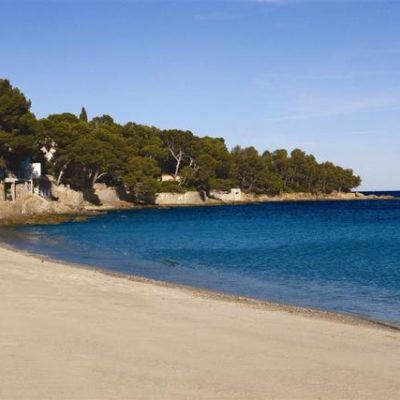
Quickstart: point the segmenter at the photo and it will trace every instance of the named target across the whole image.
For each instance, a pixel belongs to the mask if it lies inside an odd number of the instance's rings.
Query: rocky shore
[[[103,184],[96,184],[90,199],[82,192],[74,190],[67,186],[54,186],[52,190],[54,200],[49,200],[32,193],[26,193],[13,202],[7,201],[0,201],[0,224],[35,223],[57,223],[65,220],[80,218],[109,210],[122,209],[129,209],[139,207],[140,205],[121,200],[118,195],[116,190]],[[213,192],[208,196],[199,192],[173,193],[161,193],[156,196],[154,206],[192,206],[236,204],[289,201],[332,201],[389,200],[394,198],[387,196],[366,195],[353,192],[349,193],[335,192],[330,194],[288,193],[277,196],[247,194],[234,189],[229,192]]]
[[[286,193],[275,196],[250,194],[241,192],[234,194],[233,189],[229,192],[221,192],[217,191],[211,192],[210,196],[205,196],[198,192],[187,192],[182,194],[178,193],[162,193],[156,198],[157,205],[164,206],[204,205],[237,204],[272,202],[295,201],[351,201],[374,200],[391,200],[395,199],[391,196],[365,195],[361,193],[355,192],[346,193],[342,192],[334,192],[330,194],[296,193]]]
[[[32,223],[58,223],[67,220],[78,220],[110,210],[115,209],[134,208],[134,204],[120,200],[114,188],[106,188],[106,185],[96,184],[90,200],[86,199],[89,197],[82,192],[74,190],[67,186],[61,185],[52,187],[52,200],[46,199],[33,193],[24,193],[15,202],[7,201],[0,201],[0,224],[6,225],[11,224]]]

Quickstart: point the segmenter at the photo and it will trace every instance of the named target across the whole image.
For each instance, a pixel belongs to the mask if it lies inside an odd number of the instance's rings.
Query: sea
[[[115,211],[80,222],[67,222],[57,225],[35,225],[1,229],[0,240],[15,247],[61,260],[92,266],[128,275],[133,275],[252,298],[355,315],[400,324],[400,192],[384,192],[396,196],[396,200],[352,201],[287,202],[225,206],[165,208],[148,208],[125,211]]]

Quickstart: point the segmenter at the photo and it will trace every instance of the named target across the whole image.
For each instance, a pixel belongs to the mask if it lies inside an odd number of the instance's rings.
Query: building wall
[[[16,183],[16,197],[17,199],[29,193],[30,193],[29,187],[30,183],[28,185],[28,182],[20,182]]]

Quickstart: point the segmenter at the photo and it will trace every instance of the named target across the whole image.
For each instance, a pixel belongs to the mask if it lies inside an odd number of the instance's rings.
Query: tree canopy
[[[90,188],[98,181],[123,188],[138,200],[147,198],[160,191],[183,191],[193,189],[209,192],[213,190],[228,190],[236,186],[246,192],[274,195],[285,192],[329,193],[335,191],[348,191],[360,185],[361,179],[350,169],[345,169],[330,162],[319,163],[314,156],[296,148],[291,152],[281,149],[259,153],[255,147],[236,147],[229,151],[223,138],[199,137],[192,132],[175,129],[165,130],[132,122],[120,126],[110,115],[97,116],[89,121],[85,108],[82,108],[79,117],[71,113],[54,114],[38,120],[30,110],[31,104],[18,88],[13,88],[8,80],[0,80],[0,168],[12,167],[29,155],[43,160],[45,171],[55,176],[57,183],[67,183],[79,188]],[[161,182],[161,174],[170,174],[172,181]]]
[[[3,164],[15,165],[29,154],[37,150],[35,146],[37,144],[35,136],[36,120],[34,114],[30,111],[31,103],[17,88],[13,88],[8,80],[0,80],[0,158]]]

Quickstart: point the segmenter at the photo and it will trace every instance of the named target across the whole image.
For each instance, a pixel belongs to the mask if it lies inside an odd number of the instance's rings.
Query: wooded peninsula
[[[228,191],[233,188],[239,188],[246,193],[274,195],[302,192],[318,194],[328,194],[335,191],[348,192],[360,185],[361,179],[350,169],[346,169],[329,162],[319,163],[314,156],[296,148],[291,152],[281,149],[259,153],[256,148],[235,146],[232,150],[228,149],[223,138],[200,137],[191,132],[177,129],[161,129],[131,122],[121,125],[108,115],[97,116],[89,120],[84,107],[79,116],[69,113],[54,114],[38,119],[31,110],[31,103],[19,89],[12,86],[8,80],[2,79],[0,83],[0,180],[7,170],[15,170],[27,157],[33,162],[41,163],[44,173],[53,176],[56,185],[65,184],[77,190],[89,190],[98,182],[119,188],[129,195],[134,202],[150,202],[157,192],[183,193],[192,190],[208,193],[213,190]],[[161,176],[170,176],[166,181]]]

